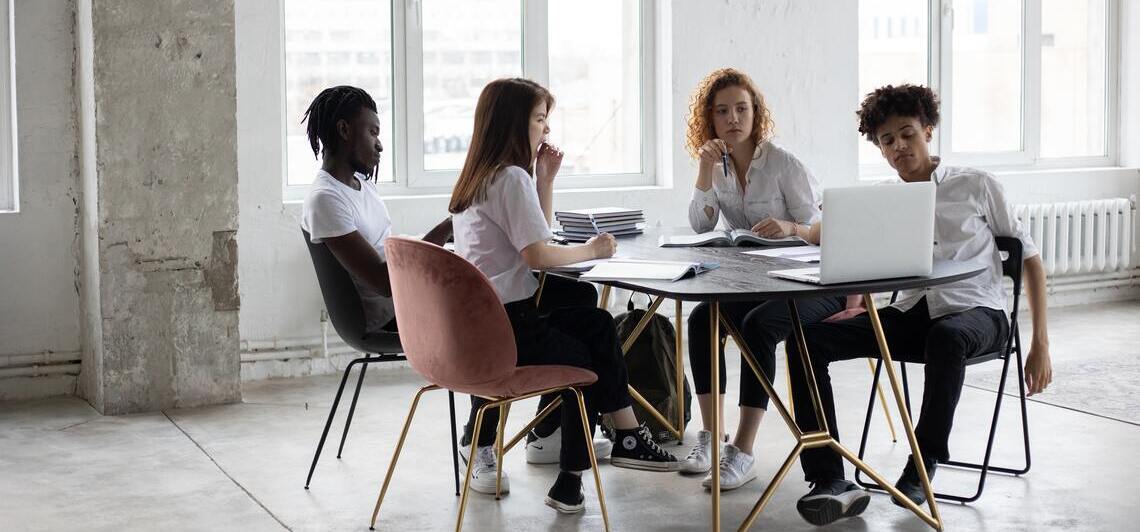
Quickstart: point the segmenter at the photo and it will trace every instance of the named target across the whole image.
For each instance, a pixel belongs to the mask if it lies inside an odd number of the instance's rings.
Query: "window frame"
[[[386,146],[386,154],[394,158],[394,181],[377,183],[380,193],[386,197],[449,196],[458,170],[428,170],[424,169],[423,136],[423,81],[422,0],[391,0],[392,97],[395,104],[392,123],[392,146]],[[656,121],[657,93],[655,85],[656,1],[639,0],[640,47],[640,83],[641,171],[636,173],[575,175],[559,177],[555,182],[556,190],[574,190],[604,188],[621,188],[657,185],[657,125]],[[548,0],[520,0],[520,14],[522,75],[549,86],[548,23]],[[309,185],[288,185],[286,169],[282,181],[285,201],[298,201],[304,198]],[[281,21],[282,102],[286,101],[284,78],[285,66],[285,31],[284,2],[279,2]],[[288,152],[283,154],[283,163],[288,165]]]
[[[16,112],[14,7],[12,0],[0,0],[0,161],[8,161],[0,165],[0,213],[19,213],[19,175]]]
[[[1037,170],[1118,166],[1119,162],[1119,57],[1119,0],[1105,0],[1105,91],[1104,122],[1105,154],[1092,156],[1042,157],[1040,153],[1041,137],[1040,115],[1041,101],[1041,29],[1042,5],[1040,0],[1021,0],[1022,43],[1021,56],[1022,107],[1020,112],[1022,143],[1020,150],[993,153],[954,151],[950,141],[954,125],[951,119],[954,102],[952,87],[953,75],[952,63],[954,11],[953,0],[928,0],[928,76],[927,83],[939,94],[941,119],[930,145],[931,154],[940,154],[945,161],[958,165],[981,167],[994,171]],[[860,179],[875,179],[896,174],[885,162],[878,160],[873,163],[859,165]]]

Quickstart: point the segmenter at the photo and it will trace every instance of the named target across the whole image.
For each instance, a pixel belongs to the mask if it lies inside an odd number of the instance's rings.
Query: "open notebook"
[[[726,230],[728,229],[690,235],[683,235],[661,236],[659,243],[660,247],[688,247],[711,246],[735,246],[750,245],[773,246],[798,246],[808,244],[803,239],[794,236],[778,239],[770,239],[759,236],[749,230],[743,229]]]
[[[595,264],[579,278],[584,281],[657,280],[675,281],[688,276],[694,276],[719,267],[719,263],[711,262],[689,262],[655,261],[631,259],[612,259]]]

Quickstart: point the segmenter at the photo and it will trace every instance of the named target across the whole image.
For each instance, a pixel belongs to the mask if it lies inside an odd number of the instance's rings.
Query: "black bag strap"
[[[636,307],[634,303],[634,297],[639,293],[635,292],[631,292],[630,297],[627,303],[627,311],[633,311]],[[648,294],[643,294],[647,297],[647,301],[646,310],[652,304],[653,298]]]

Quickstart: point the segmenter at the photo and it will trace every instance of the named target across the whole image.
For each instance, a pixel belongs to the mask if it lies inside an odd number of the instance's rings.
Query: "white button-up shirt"
[[[994,240],[995,236],[1017,237],[1023,244],[1023,260],[1038,255],[1039,251],[1029,236],[1026,228],[1015,216],[1013,206],[1006,199],[1003,188],[991,173],[971,168],[938,165],[931,176],[936,186],[934,258],[980,263],[987,268],[977,275],[957,282],[920,289],[900,291],[897,301],[893,306],[905,311],[917,304],[921,298],[926,297],[930,318],[935,318],[977,307],[1005,310],[1006,298],[1002,284],[1001,257]]]
[[[820,219],[821,194],[818,182],[803,164],[786,150],[765,141],[757,146],[746,177],[747,186],[741,191],[734,166],[730,161],[726,177],[722,164],[717,163],[711,189],[703,191],[695,187],[689,207],[689,219],[692,229],[698,233],[712,231],[716,226],[721,215],[730,229],[749,229],[769,217],[809,225]],[[706,207],[711,207],[711,217],[706,211]]]

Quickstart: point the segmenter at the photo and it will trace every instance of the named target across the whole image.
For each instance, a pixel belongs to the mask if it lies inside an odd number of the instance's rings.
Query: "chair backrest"
[[[459,256],[431,243],[400,237],[388,237],[385,246],[401,343],[409,364],[429,381],[442,387],[456,389],[471,388],[503,378],[511,374],[518,362],[513,333],[504,307],[488,279],[472,264]]]
[[[366,321],[360,295],[349,273],[340,263],[325,244],[313,244],[309,233],[302,228],[302,233],[314,266],[323,300],[331,322],[338,335],[350,346],[360,351],[367,352],[361,344],[366,331]]]

